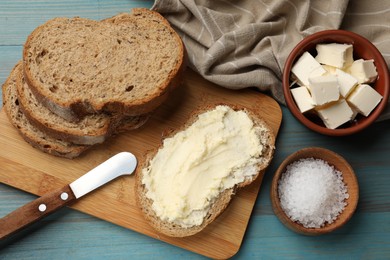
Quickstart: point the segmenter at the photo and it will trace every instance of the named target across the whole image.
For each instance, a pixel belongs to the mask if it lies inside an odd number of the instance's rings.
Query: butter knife
[[[0,219],[0,240],[4,239],[9,236],[21,230],[31,224],[45,217],[63,207],[70,204],[83,196],[105,184],[122,175],[129,175],[133,173],[137,165],[137,159],[132,153],[126,152],[122,152],[115,155],[91,170],[70,184],[64,187],[44,195],[28,203],[12,212]]]

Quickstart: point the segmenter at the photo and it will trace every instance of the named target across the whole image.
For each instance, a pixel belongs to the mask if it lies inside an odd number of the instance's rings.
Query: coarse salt
[[[292,221],[298,222],[307,228],[319,228],[323,226],[327,223],[332,223],[336,220],[338,215],[342,212],[347,204],[345,200],[349,198],[346,185],[343,182],[343,178],[341,172],[336,169],[325,161],[320,159],[306,158],[292,163],[286,167],[286,172],[283,173],[281,178],[278,183],[278,192],[282,208]]]

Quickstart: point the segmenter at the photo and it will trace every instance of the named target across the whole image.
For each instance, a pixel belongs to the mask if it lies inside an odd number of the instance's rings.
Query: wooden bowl
[[[327,149],[316,147],[309,147],[296,152],[287,157],[278,168],[273,178],[271,189],[271,197],[272,207],[275,214],[286,227],[298,233],[306,235],[319,235],[331,232],[341,227],[351,218],[355,211],[357,206],[359,195],[358,181],[352,168],[344,158],[337,154]],[[343,181],[347,187],[349,197],[346,201],[347,205],[334,222],[326,225],[320,228],[306,228],[299,223],[293,221],[289,218],[281,207],[278,192],[278,182],[282,175],[286,171],[286,167],[290,164],[296,161],[305,158],[310,158],[321,159],[327,162],[341,172],[343,177]]]
[[[340,30],[325,30],[311,35],[305,38],[300,42],[296,46],[291,52],[286,61],[283,73],[283,89],[286,103],[292,114],[305,126],[312,130],[325,135],[334,136],[341,136],[350,135],[360,131],[366,128],[374,122],[385,108],[389,97],[390,87],[388,67],[382,55],[379,51],[370,41],[359,35],[348,31]],[[319,117],[310,113],[306,114],[301,113],[292,96],[290,89],[290,83],[291,69],[295,62],[303,53],[307,51],[316,57],[316,45],[319,43],[344,43],[353,45],[353,50],[354,60],[361,58],[366,60],[373,59],[379,76],[375,82],[370,84],[377,92],[384,97],[381,101],[368,117],[359,115],[353,122],[347,123],[335,129],[328,129]]]

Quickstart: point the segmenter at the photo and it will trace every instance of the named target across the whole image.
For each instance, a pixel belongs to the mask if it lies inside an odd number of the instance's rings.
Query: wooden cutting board
[[[224,89],[205,80],[189,69],[185,75],[184,82],[142,128],[117,136],[87,152],[85,155],[73,160],[64,159],[45,154],[33,148],[23,140],[16,130],[9,122],[4,109],[0,113],[0,178],[0,182],[36,195],[41,195],[69,183],[118,152],[123,151],[130,151],[140,158],[144,152],[160,144],[162,135],[165,131],[178,127],[186,120],[193,110],[201,106],[220,103],[239,104],[243,105],[262,115],[272,128],[276,136],[280,126],[282,115],[280,107],[273,99],[254,90],[243,90],[237,91]],[[133,192],[134,175],[121,177],[108,184],[102,188],[84,197],[74,204],[72,208],[180,247],[212,258],[221,259],[229,258],[238,252],[262,181],[263,174],[251,185],[239,191],[225,212],[204,230],[196,235],[185,238],[172,238],[156,233],[144,220],[136,204]]]

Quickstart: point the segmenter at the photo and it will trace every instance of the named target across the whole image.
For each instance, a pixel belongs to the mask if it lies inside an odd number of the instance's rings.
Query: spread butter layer
[[[153,201],[152,208],[162,220],[176,223],[183,227],[190,227],[201,224],[212,204],[223,190],[231,188],[235,185],[248,179],[252,179],[258,172],[258,165],[261,161],[263,147],[260,138],[261,127],[255,125],[246,112],[234,110],[228,106],[218,106],[212,110],[200,114],[195,122],[184,130],[164,140],[162,146],[151,161],[148,167],[143,169],[143,177],[142,182],[147,190],[146,196]]]

